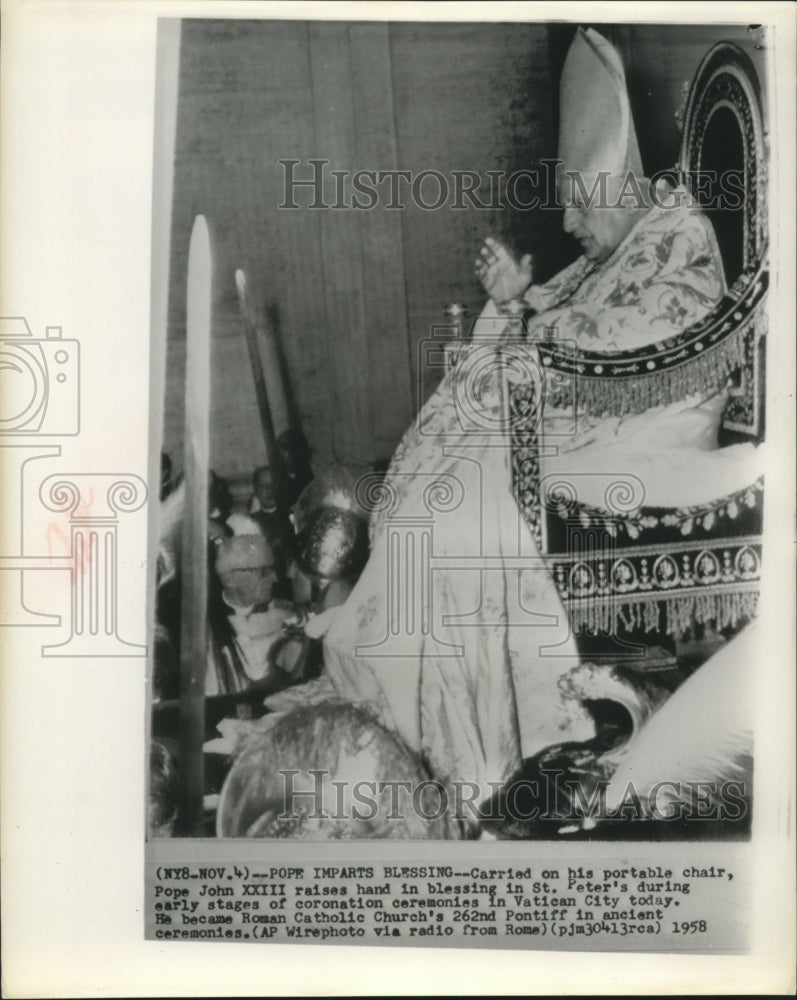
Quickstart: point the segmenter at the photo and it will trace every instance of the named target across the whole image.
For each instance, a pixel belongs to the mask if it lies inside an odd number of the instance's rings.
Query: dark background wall
[[[527,212],[505,207],[455,209],[453,171],[476,171],[485,182],[480,197],[487,200],[488,170],[510,173],[556,155],[558,81],[574,25],[297,22],[192,20],[183,22],[175,167],[164,444],[179,470],[182,464],[182,387],[185,359],[185,289],[188,242],[194,215],[204,212],[211,226],[214,256],[214,327],[211,462],[218,473],[241,483],[265,457],[235,289],[234,270],[244,267],[258,308],[273,307],[295,406],[308,440],[319,458],[364,467],[386,459],[440,374],[421,370],[418,347],[449,301],[463,301],[475,316],[485,299],[473,275],[473,261],[485,234],[505,237],[516,250],[534,253],[537,279],[544,280],[575,256],[575,249],[562,234],[559,211]],[[617,46],[624,60],[643,159],[648,173],[675,163],[680,139],[674,115],[702,57],[716,41],[727,38],[751,47],[746,26],[595,25]],[[298,210],[284,209],[286,169],[279,160],[298,160],[295,177],[309,177],[309,159],[328,159],[328,170],[434,170],[446,177],[450,194],[440,209],[425,210],[404,193],[404,209],[387,209],[387,197],[370,211],[309,209],[313,192],[297,189]],[[435,202],[439,189],[432,179],[421,190],[427,205]],[[323,196],[329,205],[337,199],[332,177]],[[349,206],[352,192],[345,187],[342,202]]]

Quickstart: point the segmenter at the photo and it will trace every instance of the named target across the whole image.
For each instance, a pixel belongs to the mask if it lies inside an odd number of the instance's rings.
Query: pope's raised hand
[[[518,261],[498,239],[488,237],[481,249],[475,265],[475,272],[486,292],[497,305],[521,296],[532,281],[532,258],[528,253]]]

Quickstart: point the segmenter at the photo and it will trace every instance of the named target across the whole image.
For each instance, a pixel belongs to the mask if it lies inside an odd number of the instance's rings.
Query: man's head
[[[233,606],[245,608],[270,602],[277,577],[273,552],[264,536],[259,535],[240,535],[224,539],[218,544],[215,568],[222,585],[225,600]]]
[[[364,707],[329,701],[298,706],[285,714],[271,714],[266,728],[253,730],[229,771],[220,794],[217,815],[218,837],[283,838],[308,840],[425,839],[460,839],[462,830],[441,788],[431,780],[423,761]]]
[[[649,210],[650,201],[646,195],[647,183],[630,174],[623,179],[614,174],[601,176],[595,173],[562,175],[559,185],[559,195],[564,208],[563,229],[581,243],[583,254],[588,260],[600,262],[606,260],[627,236],[642,214]]]
[[[258,500],[263,510],[270,510],[275,507],[276,503],[272,472],[268,466],[261,466],[254,471],[253,478],[253,483],[254,493]]]
[[[277,444],[286,473],[291,476],[295,476],[301,473],[309,463],[310,454],[309,447],[303,435],[295,429],[287,429],[277,436]]]
[[[647,189],[625,82],[625,75],[619,54],[605,38],[590,28],[586,31],[579,28],[568,53],[560,86],[559,168],[557,179],[558,195],[565,208],[564,229],[581,242],[585,256],[592,261],[604,261],[615,250],[649,206],[643,194]]]

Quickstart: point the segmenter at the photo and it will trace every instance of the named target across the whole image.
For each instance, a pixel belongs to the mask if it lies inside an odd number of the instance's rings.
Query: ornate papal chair
[[[711,49],[700,65],[690,91],[685,112],[679,166],[684,180],[705,175],[726,179],[725,190],[734,179],[743,178],[742,197],[731,208],[726,197],[721,204],[702,204],[703,210],[714,226],[723,260],[731,300],[737,300],[740,317],[734,308],[727,319],[735,363],[733,374],[735,385],[723,418],[724,444],[738,439],[762,442],[765,428],[764,396],[766,312],[765,295],[768,282],[767,148],[762,97],[757,71],[748,56],[736,45],[722,42]]]
[[[685,110],[679,168],[682,182],[689,187],[714,225],[730,291],[708,317],[664,343],[611,355],[561,350],[555,342],[538,345],[546,375],[546,402],[569,403],[599,414],[638,412],[731,382],[730,398],[721,420],[720,445],[748,440],[758,444],[764,436],[764,341],[768,284],[765,139],[761,95],[756,72],[747,55],[734,44],[720,43],[705,56],[692,83]],[[756,614],[760,580],[763,478],[705,504],[681,508],[641,507],[631,510],[606,498],[606,508],[591,507],[544,487],[539,478],[538,443],[525,416],[535,409],[528,396],[536,387],[506,380],[511,433],[513,486],[521,513],[537,537],[575,630],[629,641],[651,631],[682,641],[704,625],[718,631],[737,629]]]
[[[510,429],[512,482],[516,502],[547,563],[586,659],[639,660],[653,666],[663,657],[672,669],[677,645],[709,628],[717,643],[755,616],[760,583],[763,478],[708,503],[683,508],[633,507],[627,495],[613,500],[608,490],[604,507],[591,506],[543,481],[538,433],[540,406],[568,404],[598,415],[634,413],[732,383],[731,396],[721,421],[720,445],[764,440],[763,388],[767,293],[766,145],[760,87],[754,65],[739,47],[722,42],[705,56],[691,85],[684,115],[679,173],[714,224],[730,290],[708,317],[665,342],[612,354],[569,349],[553,340],[537,343],[545,382],[519,377],[511,365],[505,368],[504,395]]]

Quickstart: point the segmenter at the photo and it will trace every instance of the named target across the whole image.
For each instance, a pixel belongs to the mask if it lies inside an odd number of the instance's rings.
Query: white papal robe
[[[369,703],[381,719],[425,759],[433,775],[444,782],[460,782],[481,800],[526,759],[554,742],[588,740],[594,733],[591,719],[568,685],[568,675],[579,660],[566,613],[513,497],[500,368],[512,359],[512,348],[500,339],[507,322],[489,302],[475,329],[466,360],[448,372],[397,448],[387,475],[380,508],[372,516],[372,554],[362,576],[324,638],[325,683],[340,699]],[[684,203],[672,209],[655,208],[645,215],[608,260],[596,266],[581,258],[545,286],[532,286],[526,297],[537,313],[531,325],[532,338],[555,326],[558,336],[588,350],[612,352],[666,340],[707,314],[724,293],[721,262],[710,225]],[[580,415],[576,430],[562,435],[573,413],[545,407],[541,441],[556,442],[542,472],[629,471],[643,480],[646,504],[700,502],[752,479],[749,448],[729,459],[716,449],[716,433],[726,391],[713,389],[625,417]],[[714,484],[706,474],[706,455],[717,456]],[[600,503],[587,489],[582,500]]]

